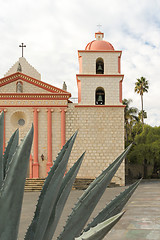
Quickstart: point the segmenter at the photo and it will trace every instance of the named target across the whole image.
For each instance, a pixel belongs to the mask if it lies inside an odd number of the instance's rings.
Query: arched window
[[[21,81],[17,81],[16,86],[16,92],[18,93],[22,93],[23,91],[23,82]]]
[[[105,103],[105,92],[103,88],[102,87],[98,87],[96,90],[95,95],[95,104],[98,105],[104,105]]]
[[[104,62],[102,58],[97,58],[96,63],[96,74],[104,74]]]

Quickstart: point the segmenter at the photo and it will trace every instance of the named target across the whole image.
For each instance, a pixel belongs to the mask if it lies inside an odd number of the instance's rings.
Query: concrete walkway
[[[126,239],[141,240],[147,239],[150,240],[160,240],[160,181],[149,181],[147,182],[142,182],[139,186],[134,194],[128,203],[125,207],[126,212],[121,219],[104,239],[107,240],[128,240]],[[32,218],[39,193],[27,192],[25,194],[20,225],[19,240],[23,240],[27,228]],[[55,240],[61,231],[65,223],[67,217],[70,213],[72,208],[80,195],[84,192],[82,191],[73,190],[70,195],[59,223],[57,230],[53,239]],[[126,188],[123,187],[119,187],[115,188],[107,188],[103,196],[91,217],[91,219],[104,207],[107,202],[114,198],[114,196],[118,194]]]

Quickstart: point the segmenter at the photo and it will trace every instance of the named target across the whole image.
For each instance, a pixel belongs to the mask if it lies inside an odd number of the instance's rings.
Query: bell
[[[102,105],[103,104],[103,100],[102,95],[99,95],[97,101],[99,105]]]
[[[97,73],[102,74],[103,73],[103,69],[101,64],[99,63],[97,70]]]

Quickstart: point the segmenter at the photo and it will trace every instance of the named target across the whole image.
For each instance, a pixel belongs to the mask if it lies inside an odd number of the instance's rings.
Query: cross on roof
[[[23,56],[23,48],[27,46],[26,45],[25,46],[23,42],[20,46],[19,44],[19,47],[22,47],[22,58]]]
[[[103,25],[99,24],[96,26],[98,27],[98,31],[100,31],[100,29],[102,26]]]

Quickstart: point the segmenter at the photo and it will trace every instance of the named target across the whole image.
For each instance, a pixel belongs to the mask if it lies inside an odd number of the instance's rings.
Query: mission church
[[[88,43],[84,50],[78,50],[79,72],[76,76],[78,91],[78,104],[71,101],[71,95],[67,90],[65,83],[62,89],[56,87],[41,80],[41,74],[32,66],[27,61],[23,56],[12,66],[0,81],[0,110],[4,112],[4,150],[12,134],[18,127],[20,134],[20,141],[24,137],[30,128],[32,123],[34,124],[34,136],[28,173],[28,178],[45,178],[58,153],[65,143],[78,128],[78,134],[70,158],[67,169],[69,169],[85,150],[86,152],[85,157],[78,174],[76,178],[88,178],[93,179],[99,175],[124,149],[124,106],[122,103],[122,83],[124,75],[121,74],[121,57],[122,51],[118,51],[108,42],[104,40],[104,34],[100,31],[95,33],[95,40]],[[112,181],[121,185],[125,185],[125,173],[124,164],[123,162]]]

